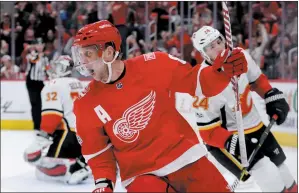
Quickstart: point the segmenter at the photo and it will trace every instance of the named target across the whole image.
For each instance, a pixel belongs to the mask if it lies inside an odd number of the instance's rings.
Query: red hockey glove
[[[102,187],[104,188],[96,188],[96,189],[92,191],[92,193],[96,193],[107,192],[113,192],[111,188],[107,187]]]
[[[92,193],[108,192],[113,192],[114,183],[110,180],[105,178],[99,178],[101,179],[97,179],[95,182],[96,189],[95,190],[94,189]]]
[[[218,55],[213,64],[214,71],[215,70],[217,70],[222,69],[227,76],[231,78],[234,76],[238,76],[248,71],[248,66],[247,61],[243,52],[241,48],[234,48],[229,57],[229,49],[227,49]]]

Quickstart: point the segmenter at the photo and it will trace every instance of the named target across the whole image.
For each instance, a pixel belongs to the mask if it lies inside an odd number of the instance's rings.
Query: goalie
[[[238,82],[243,120],[243,126],[245,135],[247,154],[248,158],[256,147],[261,136],[266,127],[262,122],[258,111],[253,103],[251,95],[251,90],[256,92],[265,100],[267,113],[271,118],[274,114],[278,116],[277,125],[282,124],[285,120],[289,111],[289,107],[281,91],[276,88],[272,88],[267,78],[261,71],[249,54],[241,48],[233,48],[232,53],[233,57],[229,57],[225,63],[228,53],[228,49],[225,49],[225,40],[218,30],[208,26],[204,26],[192,35],[193,46],[199,51],[205,60],[200,66],[200,72],[211,70],[208,66],[212,66],[215,72],[226,68],[225,72],[229,77],[233,77],[235,72],[247,70],[247,73],[241,74]],[[226,83],[225,89],[219,94],[213,97],[203,96],[203,93],[207,93],[214,87],[219,86],[219,84],[215,85],[207,81],[206,85],[198,86],[196,90],[196,96],[193,106],[196,110],[197,124],[201,136],[211,154],[225,167],[237,177],[240,178],[241,169],[229,157],[228,152],[240,161],[239,141],[235,116],[235,111],[234,107],[236,102],[232,83]],[[271,132],[268,136],[249,169],[262,190],[266,192],[279,192],[288,191],[293,192],[297,189],[297,185],[285,163],[286,157],[281,147],[276,140]],[[242,177],[242,180],[246,180],[250,175]],[[232,69],[227,71],[228,67]],[[267,160],[265,157],[271,158]]]
[[[81,147],[77,140],[74,122],[75,116],[73,113],[73,101],[79,94],[84,87],[78,79],[70,77],[73,63],[69,56],[61,56],[47,67],[46,71],[50,79],[50,82],[43,89],[41,93],[42,103],[42,119],[40,131],[36,131],[33,143],[25,150],[24,155],[25,161],[35,166],[36,166],[36,175],[39,180],[55,180],[64,182],[68,184],[77,184],[88,178],[91,174],[89,167],[85,164],[85,160],[81,154]],[[46,156],[42,154],[46,151]]]

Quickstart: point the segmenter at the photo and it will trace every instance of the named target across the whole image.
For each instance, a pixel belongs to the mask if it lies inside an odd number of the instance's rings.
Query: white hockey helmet
[[[199,51],[202,56],[206,61],[211,62],[212,62],[209,56],[205,53],[205,49],[204,48],[210,44],[212,42],[218,38],[221,37],[223,41],[225,40],[223,36],[218,30],[213,28],[214,27],[206,26],[202,26],[198,31],[194,32],[191,39],[192,39],[193,45],[196,49],[198,51]]]
[[[74,65],[74,64],[70,56],[66,55],[62,55],[60,56],[52,62],[46,67],[46,71],[48,75],[50,78],[51,79],[55,78],[64,77],[71,74],[72,73],[72,69]]]

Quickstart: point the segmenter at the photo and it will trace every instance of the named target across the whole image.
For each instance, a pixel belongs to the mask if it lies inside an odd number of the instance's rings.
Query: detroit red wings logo
[[[137,103],[126,110],[121,118],[116,121],[113,126],[113,131],[116,136],[117,137],[121,140],[127,143],[130,143],[135,141],[138,137],[141,130],[145,129],[151,117],[153,110],[155,106],[155,101],[156,93],[153,91],[151,91],[150,94]]]

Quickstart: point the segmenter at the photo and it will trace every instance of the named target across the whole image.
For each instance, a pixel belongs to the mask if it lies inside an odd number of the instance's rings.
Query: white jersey
[[[233,132],[237,130],[236,120],[235,115],[235,107],[236,101],[232,83],[229,83],[228,85],[222,92],[215,96],[207,98],[203,95],[202,90],[200,85],[198,83],[196,90],[196,95],[195,99],[193,103],[193,109],[196,114],[196,120],[198,129],[207,129],[222,125],[225,128],[229,131]],[[261,128],[263,124],[260,117],[256,107],[254,105],[250,89],[250,83],[254,82],[259,78],[262,73],[260,69],[253,60],[247,51],[243,50],[246,59],[248,64],[248,72],[241,75],[238,82],[241,106],[243,118],[243,127],[246,133],[250,133]],[[200,71],[208,66],[205,61],[201,64]]]
[[[41,93],[42,103],[42,116],[51,115],[52,114],[58,115],[62,117],[63,129],[69,129],[74,131],[75,125],[75,116],[73,112],[73,102],[79,95],[84,89],[83,85],[78,79],[69,77],[63,77],[61,78],[57,78],[50,81],[44,87]]]

